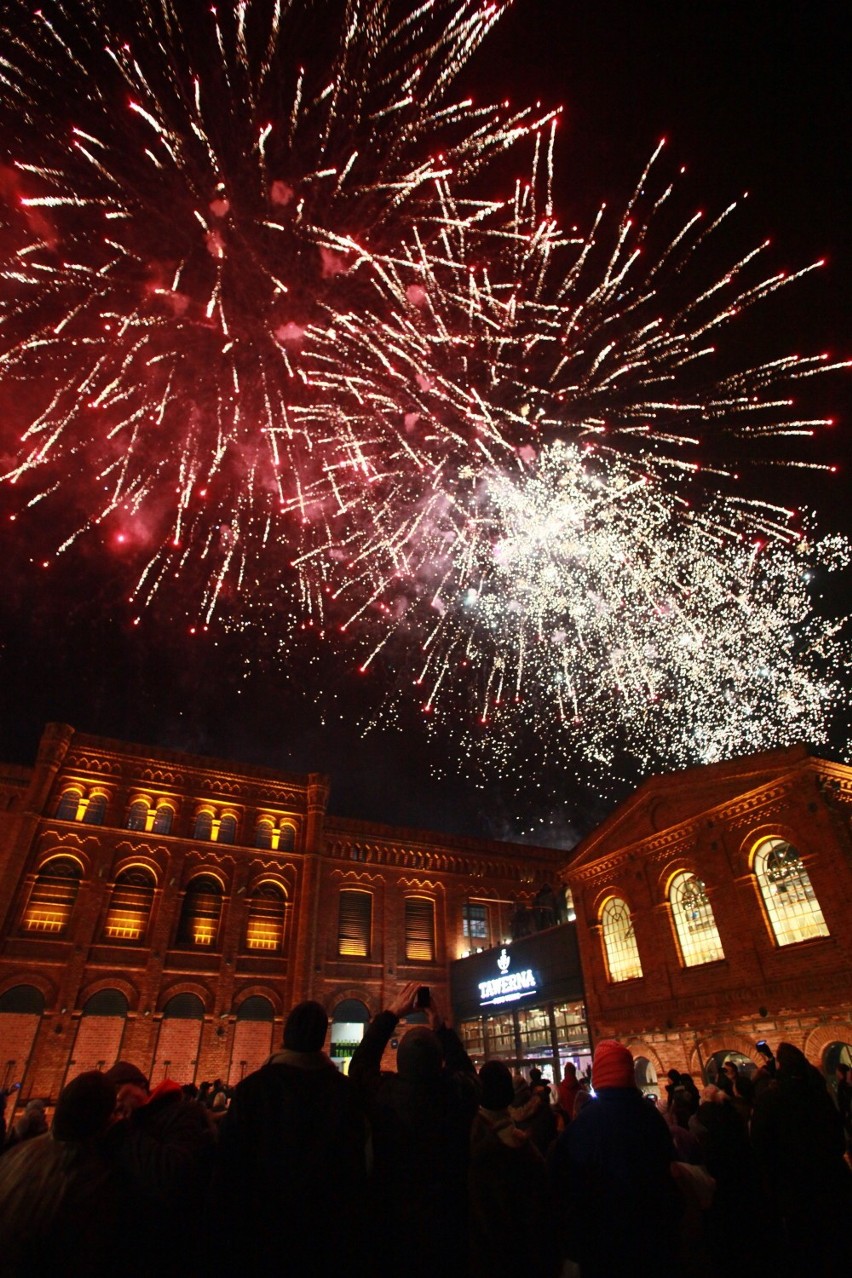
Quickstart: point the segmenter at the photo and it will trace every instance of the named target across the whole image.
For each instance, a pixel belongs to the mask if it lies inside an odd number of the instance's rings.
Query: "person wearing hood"
[[[0,1163],[0,1268],[6,1278],[38,1278],[59,1273],[65,1278],[116,1278],[126,1272],[120,1235],[125,1228],[128,1203],[125,1186],[108,1153],[106,1139],[116,1103],[116,1087],[96,1070],[77,1075],[60,1093],[50,1131],[19,1143]]]
[[[306,1000],[292,1009],[285,1023],[282,1049],[236,1087],[229,1107],[221,1121],[213,1193],[211,1271],[225,1275],[244,1273],[254,1278],[290,1273],[325,1278],[342,1270],[360,1274],[366,1179],[366,1124],[352,1085],[323,1051],[329,1019],[321,1004]],[[308,1221],[322,1219],[320,1229],[307,1228]]]
[[[672,1170],[674,1150],[668,1126],[656,1107],[647,1102],[635,1083],[634,1061],[628,1049],[614,1039],[599,1041],[593,1057],[592,1082],[597,1098],[585,1105],[558,1139],[550,1161],[557,1217],[566,1254],[578,1262],[582,1278],[606,1278],[627,1273],[666,1274],[677,1272],[681,1207]]]
[[[795,1046],[783,1042],[777,1047],[777,1080],[759,1096],[752,1115],[751,1130],[752,1143],[774,1205],[784,1222],[790,1275],[804,1273],[816,1278],[852,1273],[852,1241],[848,1227],[852,1216],[852,1174],[844,1159],[844,1137],[841,1119],[820,1073]]]
[[[550,1215],[549,1188],[545,1162],[529,1135],[515,1124],[508,1110],[514,1098],[512,1075],[502,1060],[486,1061],[479,1071],[480,1106],[472,1127],[469,1178],[470,1232],[470,1278],[517,1278],[518,1274],[529,1273],[548,1278],[560,1269]]]
[[[456,1278],[467,1273],[467,1184],[471,1125],[478,1106],[475,1069],[456,1034],[445,1022],[430,994],[426,1009],[430,1024],[411,1027],[399,1040],[396,1072],[381,1070],[382,1057],[400,1019],[417,1007],[418,983],[408,984],[389,1008],[374,1017],[351,1060],[349,1075],[363,1100],[372,1128],[374,1162],[370,1185],[370,1216],[381,1223],[381,1246],[371,1253],[371,1272],[382,1276],[396,1274],[402,1254],[408,1278]]]

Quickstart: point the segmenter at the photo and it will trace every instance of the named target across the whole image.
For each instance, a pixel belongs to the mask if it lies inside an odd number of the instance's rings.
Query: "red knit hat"
[[[597,1044],[594,1054],[592,1072],[592,1083],[595,1090],[609,1087],[622,1088],[635,1087],[634,1061],[630,1051],[616,1040],[602,1040]]]

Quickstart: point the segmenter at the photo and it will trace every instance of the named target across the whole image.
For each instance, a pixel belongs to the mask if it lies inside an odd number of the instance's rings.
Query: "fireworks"
[[[655,185],[650,164],[623,216],[610,224],[603,213],[587,237],[564,237],[551,215],[550,143],[544,134],[531,178],[504,207],[467,206],[444,189],[440,230],[429,239],[416,231],[396,259],[362,257],[378,300],[372,308],[335,316],[306,334],[317,400],[306,412],[333,423],[323,474],[303,498],[307,545],[298,560],[306,608],[319,624],[335,623],[362,641],[361,669],[399,665],[400,650],[416,651],[413,676],[400,694],[419,697],[424,713],[488,727],[486,750],[505,748],[521,718],[553,752],[584,753],[610,765],[616,745],[626,746],[646,767],[662,757],[671,762],[709,761],[797,736],[818,740],[844,694],[835,672],[844,661],[835,626],[811,615],[809,580],[848,561],[843,541],[809,542],[796,511],[755,498],[739,476],[761,458],[766,436],[810,439],[827,421],[801,418],[788,388],[798,379],[842,366],[821,356],[787,356],[744,369],[720,364],[714,343],[745,309],[799,278],[758,273],[760,248],[719,273],[712,241],[734,209],[704,229],[701,218],[669,211],[673,188]],[[789,449],[788,465],[814,464]],[[684,295],[685,277],[700,291]]]
[[[131,6],[49,0],[39,12],[8,4],[7,55],[0,65],[6,138],[0,375],[6,418],[20,438],[5,473],[21,523],[51,520],[59,553],[85,535],[138,552],[141,568],[132,591],[140,609],[175,578],[207,623],[224,605],[240,626],[260,611],[274,638],[288,617],[355,640],[362,672],[394,669],[396,688],[432,714],[488,729],[488,749],[505,753],[520,715],[550,750],[608,761],[619,743],[647,765],[712,759],[800,735],[818,741],[842,694],[838,629],[812,614],[808,576],[847,562],[841,541],[810,539],[800,515],[764,498],[753,478],[768,440],[786,440],[786,465],[814,465],[805,445],[827,421],[799,410],[790,393],[795,381],[842,366],[823,355],[780,355],[750,367],[727,336],[742,314],[799,279],[766,269],[767,245],[723,255],[735,204],[709,219],[685,206],[658,148],[621,216],[603,208],[590,230],[564,232],[553,197],[557,111],[481,106],[451,97],[455,77],[508,5],[431,0],[413,8],[377,0],[346,0],[316,8],[307,0],[250,0],[216,11],[173,0],[139,0]],[[490,158],[518,144],[532,150],[530,177],[505,197],[482,181]]]
[[[71,526],[62,550],[88,525],[103,526],[102,536],[154,549],[142,582],[143,598],[165,573],[182,572],[188,558],[207,560],[210,608],[225,580],[239,581],[256,541],[268,541],[280,507],[311,469],[315,441],[287,425],[310,380],[298,356],[303,334],[321,299],[332,306],[351,264],[342,236],[380,248],[395,243],[401,219],[428,208],[435,179],[453,170],[462,182],[532,125],[533,116],[448,99],[452,79],[506,7],[469,0],[432,0],[395,18],[385,0],[352,0],[334,7],[266,0],[209,10],[165,0],[118,6],[92,0],[87,4],[11,5],[6,57],[0,68],[8,150],[3,185],[13,198],[5,233],[3,333],[0,360],[8,414],[20,428],[21,448],[7,475],[37,501],[72,470],[86,520]]]

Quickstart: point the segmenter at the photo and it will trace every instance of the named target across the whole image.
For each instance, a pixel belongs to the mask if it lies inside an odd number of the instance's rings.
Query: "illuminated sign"
[[[500,977],[479,982],[480,1005],[484,1007],[515,1001],[527,995],[535,993],[537,988],[535,977],[531,969],[509,973],[511,959],[505,947],[501,951],[497,961]]]

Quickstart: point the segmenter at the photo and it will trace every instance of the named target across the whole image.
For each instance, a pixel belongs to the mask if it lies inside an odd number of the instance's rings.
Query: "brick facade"
[[[506,937],[515,903],[530,905],[542,884],[554,884],[565,853],[389,827],[328,814],[329,779],[319,774],[288,774],[97,738],[54,723],[46,728],[33,769],[0,768],[7,820],[0,820],[0,1068],[23,1081],[21,1100],[32,1094],[55,1098],[67,1078],[119,1055],[138,1063],[156,1083],[166,1071],[181,1081],[221,1078],[236,1081],[280,1045],[283,1019],[293,1003],[315,997],[333,1014],[343,1000],[358,1000],[365,1019],[384,1007],[408,980],[422,981],[448,1009],[448,964],[470,946],[462,931],[466,903],[485,903],[491,943]],[[366,958],[341,955],[338,931],[340,893],[346,889],[368,894],[370,926]],[[431,955],[406,953],[406,902],[413,897],[434,921]],[[41,1015],[21,1006],[21,999],[39,1002]],[[103,1016],[104,997],[117,1005]]]
[[[574,898],[592,1039],[617,1036],[661,1074],[673,1066],[702,1077],[715,1054],[733,1050],[759,1064],[756,1042],[787,1040],[800,1047],[814,1064],[824,1066],[838,1044],[852,1044],[852,838],[852,768],[811,757],[803,747],[792,748],[649,780],[578,847],[564,873]],[[797,883],[806,875],[823,918],[825,934],[790,943],[779,943],[756,872],[760,850],[775,845],[797,850]],[[699,879],[704,923],[714,918],[722,954],[713,960],[686,965],[670,892],[679,873]],[[614,899],[625,903],[643,975],[622,980],[612,979],[605,950],[606,903]],[[786,892],[786,882],[772,890]]]

